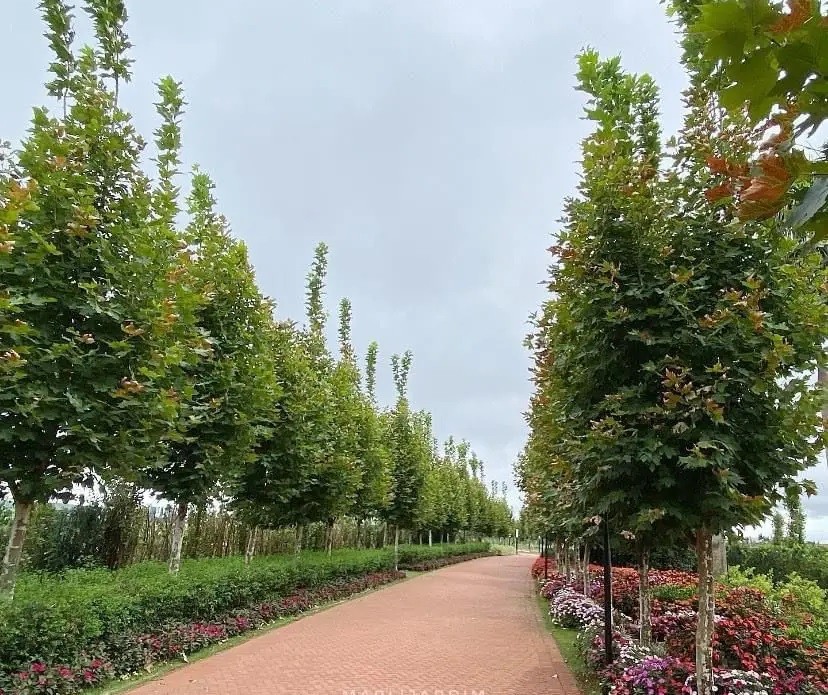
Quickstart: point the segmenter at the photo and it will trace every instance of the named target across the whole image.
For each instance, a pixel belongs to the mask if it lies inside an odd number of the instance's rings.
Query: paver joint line
[[[534,556],[516,555],[485,558],[450,566],[360,597],[283,626],[230,649],[184,667],[131,691],[133,695],[579,695],[576,683],[536,610],[533,581],[529,572]]]

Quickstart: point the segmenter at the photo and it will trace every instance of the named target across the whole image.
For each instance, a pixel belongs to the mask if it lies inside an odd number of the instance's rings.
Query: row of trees
[[[641,643],[650,643],[648,564],[652,549],[692,543],[697,550],[699,611],[696,658],[698,693],[709,695],[712,689],[713,577],[711,569],[713,537],[736,527],[760,523],[778,503],[815,490],[800,474],[816,462],[826,440],[819,416],[824,400],[811,375],[826,364],[823,346],[828,330],[828,279],[824,257],[827,185],[825,151],[809,158],[797,138],[822,123],[828,113],[825,71],[815,45],[825,37],[819,3],[792,1],[784,8],[767,1],[670,2],[684,34],[684,60],[690,78],[683,129],[665,146],[658,120],[658,88],[648,76],[624,73],[618,59],[604,60],[590,50],[579,57],[578,88],[588,95],[587,115],[595,129],[583,142],[583,171],[578,195],[567,202],[564,227],[552,251],[549,292],[527,342],[534,355],[534,391],[527,416],[531,434],[515,471],[527,501],[524,516],[537,531],[550,534],[564,555],[584,556],[602,523],[635,545],[640,571]]]
[[[146,145],[118,101],[119,89],[131,79],[126,5],[120,0],[87,0],[82,4],[94,27],[96,44],[75,49],[72,8],[61,0],[43,0],[40,4],[53,57],[47,91],[56,101],[56,112],[36,108],[28,135],[16,151],[5,145],[0,162],[0,482],[13,499],[14,515],[0,575],[0,593],[12,595],[33,505],[70,494],[74,486],[117,480],[154,491],[175,505],[170,571],[177,572],[189,509],[220,494],[236,516],[254,529],[323,522],[330,527],[340,517],[381,518],[395,527],[484,533],[511,521],[504,498],[487,493],[481,464],[464,442],[437,453],[429,414],[411,409],[407,390],[412,354],[392,357],[397,402],[385,409],[376,402],[378,347],[372,343],[362,370],[351,340],[351,306],[347,299],[340,304],[338,350],[328,346],[324,295],[328,248],[319,244],[308,279],[306,325],[274,320],[272,304],[258,289],[244,244],[231,236],[225,218],[217,212],[210,177],[195,168],[185,198],[180,183],[181,120],[185,103],[180,84],[168,77],[159,81],[153,177],[144,172],[142,154]]]

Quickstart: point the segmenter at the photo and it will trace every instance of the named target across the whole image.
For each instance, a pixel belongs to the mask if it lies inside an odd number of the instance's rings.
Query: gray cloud
[[[656,2],[635,0],[569,5],[541,0],[430,0],[424,3],[389,0],[199,2],[140,1],[130,3],[136,79],[123,96],[144,134],[155,128],[152,81],[169,72],[183,81],[190,107],[184,125],[185,161],[200,163],[216,180],[218,198],[237,235],[247,241],[262,289],[277,300],[280,314],[301,318],[304,278],[317,240],[331,245],[329,294],[332,313],[341,295],[353,300],[355,341],[361,346],[378,339],[386,371],[380,393],[390,399],[389,354],[411,348],[415,355],[411,386],[413,404],[433,410],[439,437],[466,437],[486,462],[489,478],[511,479],[511,466],[526,433],[521,413],[529,397],[528,356],[521,346],[527,316],[542,300],[548,246],[565,198],[577,184],[579,142],[588,129],[581,119],[582,96],[573,90],[576,52],[588,44],[607,54],[621,53],[627,69],[651,72],[663,89],[665,129],[673,132],[681,119],[679,95],[684,83],[673,30]],[[41,102],[47,52],[34,3],[14,2],[5,11],[10,32],[0,44],[0,60],[16,68],[5,75],[8,98],[0,106],[5,138],[20,138],[26,127],[31,105]]]

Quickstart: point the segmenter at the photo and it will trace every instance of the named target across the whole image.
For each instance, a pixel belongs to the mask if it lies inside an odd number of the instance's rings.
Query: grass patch
[[[537,599],[539,608],[543,614],[545,626],[555,639],[564,661],[572,672],[583,695],[601,695],[602,691],[598,680],[595,674],[582,659],[577,647],[577,630],[560,627],[554,624],[549,613],[547,600],[538,594]]]

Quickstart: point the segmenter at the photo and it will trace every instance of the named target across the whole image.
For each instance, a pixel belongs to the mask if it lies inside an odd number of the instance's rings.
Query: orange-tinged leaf
[[[712,187],[705,192],[705,197],[710,203],[714,203],[733,194],[733,184],[729,182]]]
[[[713,174],[723,174],[728,172],[728,163],[723,157],[710,155],[706,159],[706,163]]]
[[[783,15],[770,27],[770,31],[774,33],[787,33],[801,27],[812,15],[812,11],[813,5],[811,0],[787,0],[786,4],[789,12]]]

